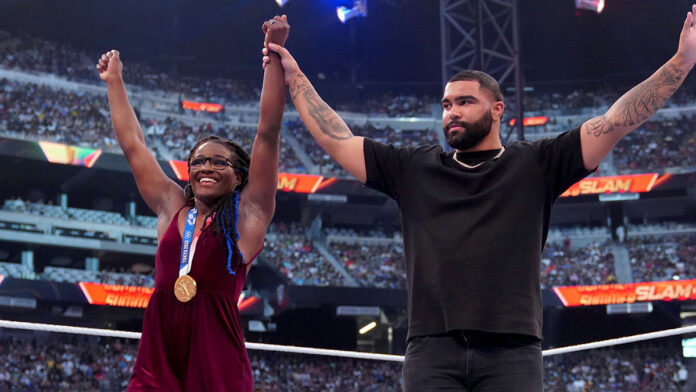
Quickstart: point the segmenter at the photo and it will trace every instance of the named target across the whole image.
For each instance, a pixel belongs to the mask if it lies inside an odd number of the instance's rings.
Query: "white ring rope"
[[[29,330],[34,330],[78,334],[100,336],[117,337],[133,339],[141,339],[141,333],[137,332],[122,331],[116,330],[90,328],[61,325],[45,324],[0,320],[0,327]]]
[[[289,346],[246,342],[246,349],[272,351],[277,351],[291,353],[306,354],[353,358],[360,359],[379,360],[399,362],[404,362],[404,357],[400,355],[379,354],[362,352],[314,348],[295,346]]]
[[[587,343],[545,350],[543,352],[542,356],[550,356],[604,347],[631,343],[641,341],[654,339],[690,333],[696,332],[696,325],[692,325],[690,326],[682,327],[640,334]]]
[[[254,350],[275,351],[279,352],[340,357],[361,359],[403,362],[404,357],[399,355],[380,354],[328,349],[246,342],[247,349]],[[696,332],[696,325],[664,330],[641,334],[552,349],[544,350],[542,354],[544,357],[617,345]],[[0,320],[0,327],[16,329],[34,330],[65,333],[81,334],[99,336],[118,337],[132,339],[140,339],[142,333],[125,331],[45,324]]]

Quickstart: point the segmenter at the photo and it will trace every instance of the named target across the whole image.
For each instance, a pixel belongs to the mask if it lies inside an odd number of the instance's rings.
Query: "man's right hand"
[[[280,56],[285,78],[286,85],[289,85],[291,81],[295,79],[301,72],[298,64],[286,48],[270,42],[268,44],[268,48],[263,48],[262,52],[264,56],[263,55],[262,65],[264,69],[270,60],[269,55],[269,51],[276,53]]]
[[[96,67],[99,73],[100,78],[104,81],[108,83],[112,81],[121,80],[122,78],[122,63],[119,57],[119,52],[116,50],[112,50],[103,54],[98,61]]]

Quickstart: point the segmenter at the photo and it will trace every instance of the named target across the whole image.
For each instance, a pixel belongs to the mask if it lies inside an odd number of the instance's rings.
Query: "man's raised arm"
[[[694,18],[696,11],[696,5],[692,5],[692,11],[688,13],[681,32],[677,53],[650,77],[630,90],[615,102],[604,115],[593,118],[582,124],[581,131],[581,141],[583,158],[586,169],[591,170],[596,168],[604,157],[606,157],[619,140],[642,124],[660,108],[661,108],[679,87],[696,62],[696,29]]]
[[[301,71],[295,60],[286,49],[270,42],[268,48],[280,56],[285,75],[285,81],[289,88],[293,102],[302,120],[314,138],[323,149],[346,170],[363,183],[366,181],[366,172],[363,145],[363,137],[354,136],[343,120],[319,96],[307,78]],[[268,51],[264,48],[264,65],[268,63]]]

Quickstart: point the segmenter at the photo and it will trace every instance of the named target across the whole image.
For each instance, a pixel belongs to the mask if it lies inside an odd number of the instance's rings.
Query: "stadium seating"
[[[693,263],[696,258],[696,233],[690,234],[653,236],[631,236],[626,244],[630,257],[635,281],[659,281],[677,279],[696,279],[696,268]]]
[[[261,258],[275,267],[292,282],[298,285],[321,286],[345,286],[344,277],[319,253],[311,240],[307,238],[303,231],[297,225],[289,225],[279,224],[270,226]]]
[[[161,159],[183,159],[196,139],[215,133],[237,141],[250,151],[254,130],[223,125],[223,120],[230,118],[229,113],[214,115],[182,109],[177,105],[182,95],[209,100],[219,99],[221,103],[245,108],[238,119],[245,118],[245,124],[255,124],[256,108],[259,91],[248,83],[231,80],[209,80],[193,77],[182,77],[175,81],[170,77],[143,64],[130,64],[129,82],[139,86],[136,90],[157,93],[139,95],[136,104],[159,113],[160,119],[141,117],[145,130],[155,125],[160,131],[147,134],[148,143]],[[93,91],[69,90],[6,79],[0,79],[0,133],[10,136],[38,140],[47,140],[118,151],[109,120],[105,94]],[[620,142],[610,159],[615,173],[632,173],[640,171],[675,172],[693,171],[696,166],[696,141],[692,128],[696,98],[681,90],[670,103],[670,115],[656,117]],[[25,37],[15,37],[0,33],[0,43],[11,51],[0,63],[0,67],[26,72],[48,73],[82,83],[99,84],[98,80],[86,55],[61,44]],[[431,130],[407,131],[358,123],[350,123],[353,133],[396,145],[438,144],[439,133],[438,119],[432,113],[438,99],[399,95],[366,99],[356,103],[336,102],[336,108],[377,116],[424,116],[431,119]],[[595,90],[573,90],[563,93],[528,93],[525,102],[529,115],[544,114],[551,118],[550,125],[541,128],[529,127],[526,132],[537,138],[577,126],[591,115],[597,115],[619,96],[625,87],[603,88]],[[319,148],[299,122],[290,119],[286,130],[298,141],[299,147],[285,140],[281,145],[281,170],[344,177],[349,176]],[[301,156],[308,156],[314,167],[308,167]],[[62,54],[61,62],[54,62],[52,55]],[[407,118],[402,124],[410,124]]]
[[[570,244],[556,243],[547,243],[542,256],[541,271],[542,287],[549,288],[555,286],[594,285],[618,282],[614,271],[614,257],[605,244],[592,243],[588,246],[574,248]]]
[[[22,279],[27,278],[33,277],[33,271],[31,271],[22,264],[6,262],[0,262],[0,275],[3,275],[7,277],[18,278]]]
[[[544,359],[544,390],[548,392],[577,392],[592,391],[615,392],[638,391],[686,391],[686,382],[688,375],[685,363],[681,359],[681,354],[678,347],[668,346],[651,346],[653,347],[626,349],[616,348],[604,349],[570,354]]]
[[[39,339],[3,334],[0,338],[0,391],[32,391],[43,392],[63,390],[78,391],[122,391],[127,386],[137,354],[138,341],[56,334],[43,335]],[[593,391],[616,392],[641,392],[645,391],[684,392],[688,372],[677,347],[656,345],[635,347],[602,349],[546,358],[544,362],[544,390],[550,392],[576,392]],[[401,363],[294,354],[287,354],[249,350],[256,392],[395,392],[401,389]]]

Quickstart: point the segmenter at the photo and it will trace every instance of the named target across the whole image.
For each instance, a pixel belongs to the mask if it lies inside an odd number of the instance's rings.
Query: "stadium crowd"
[[[66,91],[42,85],[0,79],[0,131],[4,130],[8,136],[25,139],[50,141],[92,148],[100,148],[110,151],[120,151],[112,130],[105,96],[88,93]],[[224,126],[222,122],[206,122],[197,127],[191,126],[168,116],[165,120],[141,119],[144,133],[151,149],[159,159],[185,159],[190,149],[198,139],[212,134],[231,139],[250,151],[253,144],[254,129]],[[281,147],[280,171],[307,172],[287,143],[283,142]]]
[[[0,79],[0,131],[11,137],[35,140],[54,141],[73,145],[117,151],[118,147],[112,131],[105,96],[90,93],[62,90],[42,85]],[[696,135],[693,131],[694,115],[668,119],[655,120],[648,122],[622,140],[614,150],[613,161],[618,173],[681,171],[692,170],[696,167]],[[172,117],[162,120],[140,118],[149,144],[160,159],[183,159],[195,140],[205,135],[214,134],[236,140],[249,151],[253,142],[254,129],[226,126],[221,122],[209,119],[197,126],[189,125]],[[373,138],[379,141],[399,146],[410,145],[438,144],[438,133],[431,131],[401,131],[388,128],[378,129],[368,124],[363,126],[351,125],[354,134]],[[297,121],[287,121],[286,129],[299,143],[300,147],[322,174],[343,177],[349,176],[314,141],[301,123]],[[309,171],[298,157],[292,146],[283,138],[281,145],[281,171],[304,173]]]
[[[46,341],[5,336],[0,339],[0,392],[20,391],[33,392],[73,391],[77,392],[100,391],[123,391],[130,377],[137,352],[137,343],[128,341],[124,342],[117,340],[56,335],[51,335]]]
[[[97,281],[100,283],[119,285],[145,287],[153,288],[155,283],[154,276],[154,268],[150,273],[144,274],[132,272],[123,267],[114,267],[109,269],[101,269],[97,274]]]
[[[660,121],[648,121],[639,128],[622,139],[614,149],[614,162],[619,173],[654,172],[663,173],[668,170],[674,172],[679,168],[693,171],[696,166],[696,137],[695,126],[696,116],[692,115],[669,119],[664,119]]]
[[[4,56],[0,56],[0,67],[22,71],[46,73],[61,76],[74,81],[93,84],[100,83],[93,67],[98,54],[89,55],[70,46],[43,39],[22,35],[13,35],[0,30],[0,46],[4,51]],[[147,91],[157,91],[169,96],[183,97],[189,99],[198,99],[223,104],[247,104],[251,102],[258,102],[260,94],[260,77],[256,82],[222,78],[207,79],[197,76],[180,75],[172,76],[150,65],[129,61],[124,68],[124,78],[127,82]],[[437,103],[437,99],[410,95],[398,95],[386,94],[359,101],[338,101],[329,103],[339,108],[356,112],[380,114],[391,117],[402,116],[417,116],[430,115],[432,103]]]
[[[55,141],[70,144],[109,149],[117,149],[110,123],[105,95],[63,90],[36,84],[0,79],[0,131],[15,137]],[[674,170],[696,167],[696,135],[693,131],[694,115],[650,121],[621,141],[614,151],[613,162],[620,173]],[[76,81],[98,84],[91,57],[67,45],[23,35],[14,35],[0,31],[0,47],[5,50],[0,60],[1,68],[58,75]],[[171,77],[149,65],[129,61],[125,77],[140,89],[163,91],[170,95],[193,97],[233,104],[258,101],[258,87],[241,81],[226,79],[207,80],[195,77]],[[575,249],[556,243],[549,243],[544,252],[541,274],[543,286],[611,283],[616,281],[611,254],[601,245]],[[294,229],[287,233],[282,230],[268,242],[264,256],[296,284],[313,285],[344,285],[344,277],[313,247],[313,243]],[[196,139],[211,134],[232,138],[250,151],[255,130],[248,128],[229,128],[212,119],[194,127],[171,117],[164,120],[141,119],[148,142],[159,158],[183,159]],[[348,273],[362,285],[371,287],[402,288],[404,284],[401,245],[359,245],[335,244],[330,249]],[[665,243],[634,239],[628,243],[635,280],[658,280],[696,276],[687,260],[694,255],[693,237]],[[525,108],[531,111],[557,110],[566,114],[584,114],[606,106],[619,96],[617,88],[601,87],[593,90],[576,90],[560,93],[528,93],[525,98]],[[299,121],[287,121],[284,126],[298,142],[302,151],[295,151],[285,139],[281,144],[280,171],[302,173],[310,171],[298,156],[306,154],[321,174],[344,177],[348,175],[316,144]],[[432,98],[389,94],[354,102],[337,102],[338,109],[389,116],[432,115]],[[400,146],[438,143],[438,133],[431,131],[402,131],[389,128],[378,129],[369,124],[363,126],[351,125],[353,133]],[[670,103],[671,107],[694,104],[693,96],[681,90]],[[29,202],[23,207],[28,212],[36,212],[37,206]],[[45,214],[44,209],[38,207],[38,213]],[[76,218],[67,212],[67,219]]]
[[[283,392],[287,391],[310,392],[318,391],[327,392],[378,392],[401,391],[401,363],[350,359],[344,358],[253,352],[249,352],[254,375],[256,392]]]
[[[632,88],[635,84],[617,84],[611,85],[604,83],[590,87],[585,85],[581,87],[573,86],[563,86],[553,83],[550,92],[546,86],[539,86],[538,89],[526,92],[523,97],[525,111],[535,115],[599,115],[601,110],[605,110],[619,98],[625,92]],[[666,103],[666,107],[676,107],[696,104],[696,99],[686,88],[677,91],[671,99]]]
[[[369,124],[363,126],[353,125],[350,126],[352,133],[356,135],[368,137],[384,143],[388,143],[397,146],[401,146],[434,144],[438,144],[438,134],[428,130],[418,130],[414,131],[404,130],[395,130],[389,127],[379,129]],[[341,167],[322,149],[318,145],[311,136],[302,122],[298,121],[289,121],[285,123],[287,129],[298,141],[303,149],[307,154],[315,165],[321,170],[320,174],[341,177],[350,177],[350,175]]]
[[[400,289],[405,287],[406,277],[400,232],[389,234],[379,229],[361,233],[351,229],[326,228],[323,235],[328,250],[339,263],[345,274],[351,275],[360,286],[381,288]],[[548,241],[542,254],[540,276],[543,289],[556,286],[609,284],[617,282],[610,242],[593,242],[584,246],[571,246],[573,235],[600,234],[602,229],[590,230],[577,228],[565,232],[564,240]],[[298,224],[272,224],[260,259],[272,265],[296,285],[346,286],[345,277],[316,248],[315,241],[308,238],[303,227]],[[622,245],[628,250],[634,281],[659,281],[677,279],[690,279],[696,277],[696,270],[690,263],[696,256],[696,234],[673,234],[660,236],[648,235],[631,235]],[[137,217],[130,222],[118,213],[111,212],[60,207],[40,202],[31,202],[16,198],[3,201],[2,210],[27,213],[63,219],[125,225],[146,223],[151,228],[153,218]],[[128,284],[151,286],[151,276],[127,273],[121,274],[112,271],[93,277],[103,283]],[[83,237],[113,240],[108,232],[94,231],[77,234]],[[663,230],[684,230],[684,225],[672,225],[666,224],[655,228]],[[641,232],[641,226],[633,226],[630,232]],[[557,228],[554,232],[564,233]],[[44,276],[50,280],[52,275]]]
[[[345,286],[344,277],[317,250],[312,240],[307,237],[303,229],[298,224],[289,224],[280,223],[269,226],[269,233],[266,237],[264,249],[261,255],[261,260],[270,263],[292,282],[297,285],[324,286]]]
[[[362,286],[383,288],[400,289],[406,289],[406,276],[403,247],[400,241],[380,244],[361,243],[357,241],[351,244],[336,242],[332,242],[328,247],[334,256],[342,263],[344,267]]]
[[[439,98],[427,96],[403,95],[395,95],[390,93],[386,93],[378,97],[372,97],[366,100],[356,100],[349,102],[338,102],[335,107],[335,110],[359,113],[369,113],[373,115],[380,115],[390,117],[430,117],[432,114],[433,106],[438,107]]]
[[[146,121],[149,137],[153,139],[152,145],[159,151],[159,157],[168,156],[180,160],[184,160],[196,141],[210,135],[215,135],[229,139],[241,145],[249,154],[252,148],[256,129],[241,127],[231,127],[225,126],[221,123],[204,123],[197,127],[193,127],[173,118],[168,118],[163,121],[150,120]],[[281,133],[279,169],[282,172],[306,173],[306,169],[296,155],[294,151],[284,139]],[[160,146],[165,146],[164,152]]]
[[[549,288],[555,286],[590,285],[616,283],[616,278],[614,270],[614,256],[609,250],[606,243],[602,244],[594,243],[584,247],[571,248],[569,238],[564,242],[557,242],[547,243],[543,252],[541,267],[541,278],[542,288]]]
[[[102,95],[83,92],[62,90],[47,86],[4,79],[0,79],[0,131],[12,137],[34,140],[46,140],[87,147],[117,151],[118,147],[111,128],[106,97]],[[693,131],[694,115],[671,118],[656,119],[645,124],[622,140],[613,151],[613,161],[618,173],[681,171],[692,170],[696,167],[696,135]],[[249,151],[253,142],[253,129],[229,127],[212,118],[195,127],[170,117],[164,120],[141,118],[148,142],[160,159],[183,159],[194,141],[203,135],[215,134],[237,140]],[[300,143],[301,153],[305,153],[321,174],[343,177],[349,176],[313,140],[299,121],[287,121],[286,129]],[[431,131],[399,131],[388,127],[380,129],[368,124],[363,126],[350,125],[354,134],[373,138],[379,141],[396,145],[438,144],[438,133]],[[281,144],[281,171],[307,173],[311,168],[306,168],[286,139]]]
[[[696,268],[693,263],[696,258],[696,234],[683,234],[681,235],[653,236],[631,236],[626,242],[626,246],[629,252],[634,281],[645,282],[696,278]]]
[[[105,96],[59,90],[47,86],[0,79],[0,129],[6,131],[13,137],[36,140],[43,140],[96,148],[112,148],[118,146],[111,128]]]
[[[686,391],[685,386],[689,375],[678,347],[668,346],[654,346],[637,349],[609,348],[569,354],[544,359],[544,392],[581,392],[594,391],[611,392]]]
[[[93,62],[84,54],[69,45],[35,38],[25,34],[15,35],[0,30],[0,44],[3,54],[0,58],[0,65],[4,68],[58,75],[71,80],[80,81],[92,79],[92,83],[96,83],[93,78],[94,74]]]
[[[0,337],[0,392],[42,392],[67,391],[76,392],[99,391],[107,392],[124,390],[129,380],[137,353],[137,341],[108,338],[55,334],[37,336],[9,336],[3,333]],[[544,390],[548,392],[577,392],[596,391],[611,392],[684,391],[688,373],[678,348],[671,346],[645,345],[640,347],[610,348],[551,357],[544,360]],[[401,363],[269,352],[250,350],[249,354],[257,392],[395,392],[400,390]]]

